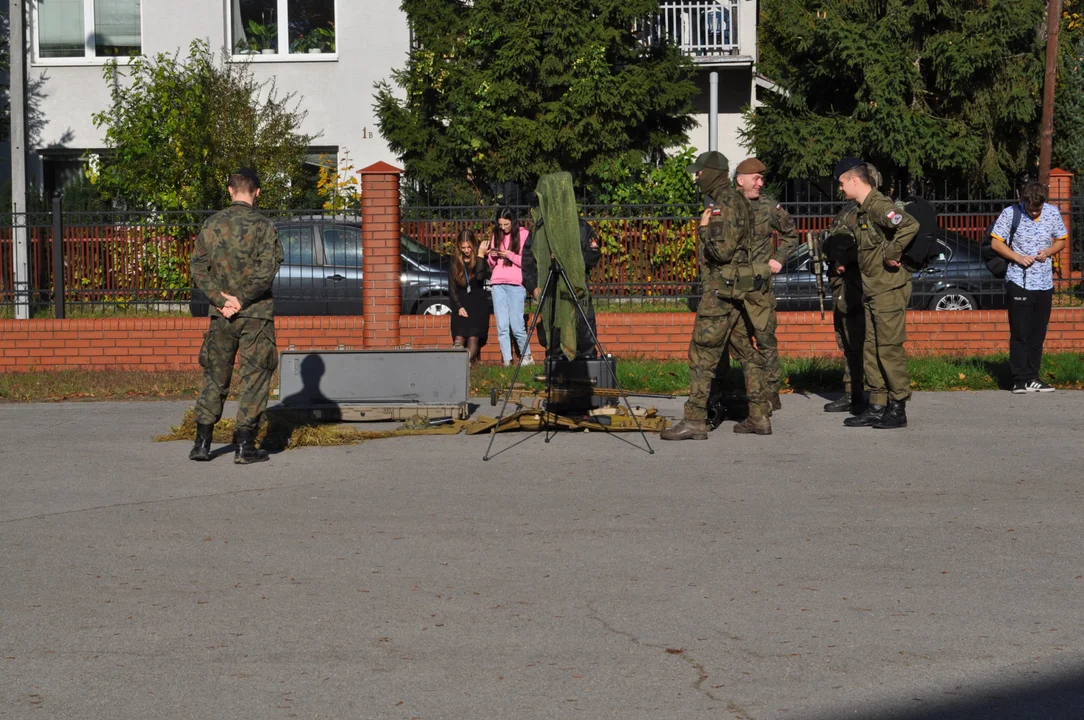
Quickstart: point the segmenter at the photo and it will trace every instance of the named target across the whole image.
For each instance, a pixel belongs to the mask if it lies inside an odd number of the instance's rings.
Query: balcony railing
[[[724,55],[735,55],[739,53],[738,16],[738,0],[686,0],[678,2],[660,2],[659,11],[655,16],[647,19],[636,28],[645,46],[655,46],[664,42],[669,42],[679,47],[684,54],[695,59]]]

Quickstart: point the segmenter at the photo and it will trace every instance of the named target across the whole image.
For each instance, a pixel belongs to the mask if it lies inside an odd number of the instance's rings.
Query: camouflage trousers
[[[860,276],[855,272],[856,277],[842,278],[833,278],[832,283],[834,328],[837,345],[844,356],[844,392],[854,397],[860,395],[863,389],[863,357],[866,325],[865,320],[865,311],[862,301],[862,289]]]
[[[239,405],[236,419],[238,429],[255,430],[267,405],[273,373],[278,363],[274,324],[270,319],[239,317],[230,320],[213,316],[199,355],[199,363],[203,369],[203,385],[195,409],[195,421],[200,424],[214,424],[221,418],[224,404],[233,378],[235,360],[239,354],[240,386],[238,396]]]
[[[756,338],[756,348],[755,361],[761,370],[769,393],[778,393],[782,383],[781,368],[776,335],[777,325],[776,300],[773,292],[769,289],[763,291],[751,293],[747,296],[744,302],[747,319],[747,334]]]
[[[689,351],[690,383],[690,395],[684,410],[684,418],[691,420],[706,420],[708,400],[716,370],[728,346],[743,365],[750,417],[768,417],[771,413],[766,380],[751,344],[750,333],[754,320],[747,312],[742,302],[705,297],[698,309]],[[764,316],[758,313],[755,321],[763,320]]]
[[[865,386],[870,395],[869,404],[886,405],[888,400],[905,401],[911,397],[910,378],[904,344],[906,340],[906,310],[910,301],[912,287],[910,281],[904,286],[868,297],[864,300],[866,331],[864,346],[864,376]]]

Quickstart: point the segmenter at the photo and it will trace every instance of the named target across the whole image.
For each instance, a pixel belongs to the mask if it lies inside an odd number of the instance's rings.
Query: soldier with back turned
[[[191,460],[206,461],[212,458],[210,450],[214,425],[220,420],[233,377],[235,360],[240,353],[240,382],[238,402],[235,463],[246,464],[268,460],[267,452],[255,446],[256,433],[268,400],[273,373],[277,366],[272,283],[284,258],[273,223],[254,208],[260,193],[260,179],[253,169],[243,168],[230,177],[228,188],[233,204],[209,219],[200,231],[191,259],[191,271],[194,284],[207,295],[210,303],[210,324],[199,355],[199,363],[203,369],[203,384],[195,410],[197,433],[195,444],[189,456]]]

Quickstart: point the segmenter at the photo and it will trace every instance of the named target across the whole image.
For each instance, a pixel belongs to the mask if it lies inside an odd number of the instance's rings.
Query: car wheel
[[[417,307],[416,314],[422,315],[439,316],[449,315],[452,311],[448,299],[440,297],[422,299]]]
[[[978,306],[973,296],[967,292],[957,289],[951,289],[942,291],[934,295],[930,302],[929,309],[937,311],[949,311],[970,310],[977,309]]]

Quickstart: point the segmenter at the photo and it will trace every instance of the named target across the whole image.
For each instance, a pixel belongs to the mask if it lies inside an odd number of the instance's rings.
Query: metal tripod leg
[[[557,276],[552,267],[538,299],[538,303],[527,334],[528,343],[530,343],[541,315],[545,299],[556,291]],[[524,355],[521,354],[517,366],[507,390],[502,408],[498,416],[497,421],[490,432],[490,439],[486,452],[483,457],[483,461],[487,461],[492,457],[490,453],[497,431],[504,416],[519,374],[522,368]],[[548,421],[544,418],[544,426],[547,431],[546,441],[549,442],[548,429]],[[552,389],[551,384],[548,384],[547,389]]]
[[[621,390],[616,374],[612,368],[607,355],[599,342],[596,334],[592,328],[584,310],[579,300],[576,296],[571,282],[564,268],[555,260],[552,267],[556,267],[564,281],[581,320],[584,322],[594,344],[600,355],[607,370],[611,375],[615,388]],[[648,454],[655,454],[639,420],[632,408],[627,395],[622,395],[626,407],[645,443]]]

